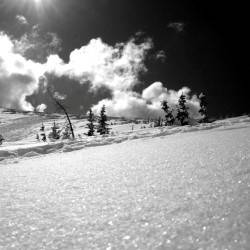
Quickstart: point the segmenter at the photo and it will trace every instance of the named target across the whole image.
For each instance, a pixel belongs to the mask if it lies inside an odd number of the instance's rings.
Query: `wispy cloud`
[[[16,15],[16,19],[19,24],[24,25],[28,25],[29,24],[25,16],[21,15]]]
[[[173,29],[177,32],[180,33],[178,32],[183,32],[184,30],[185,24],[182,22],[171,22],[168,24],[168,28],[172,28]]]
[[[156,55],[156,59],[162,61],[160,62],[165,62],[166,58],[166,54],[165,51],[161,50],[157,52]]]
[[[62,42],[60,38],[58,37],[56,33],[50,32],[43,32],[38,25],[36,25],[31,28],[31,30],[27,32],[18,39],[14,40],[14,48],[15,52],[19,53],[25,57],[25,58],[33,60],[38,62],[45,63],[47,59],[48,56],[52,54],[57,54],[61,49]]]

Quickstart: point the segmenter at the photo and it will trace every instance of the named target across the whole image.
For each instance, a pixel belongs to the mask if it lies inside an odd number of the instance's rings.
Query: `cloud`
[[[186,25],[182,22],[171,22],[168,24],[168,28],[172,28],[173,29],[178,33],[183,31],[185,26]]]
[[[37,62],[45,63],[47,59],[48,56],[52,54],[56,54],[61,51],[61,47],[62,43],[61,39],[58,37],[56,33],[50,32],[43,32],[38,25],[36,25],[31,28],[31,30],[27,32],[18,39],[13,40],[15,52],[20,54],[24,56],[25,58],[30,59]]]
[[[24,25],[28,25],[29,24],[26,18],[27,17],[25,17],[22,15],[16,15],[16,19],[19,24]]]
[[[118,43],[113,46],[107,44],[100,38],[93,39],[86,45],[72,51],[70,54],[68,62],[63,61],[58,54],[51,55],[49,48],[55,48],[56,51],[60,43],[57,36],[52,33],[46,33],[41,36],[37,27],[33,27],[31,33],[26,33],[18,40],[12,39],[4,33],[0,33],[0,105],[5,107],[26,110],[33,110],[34,108],[30,103],[26,101],[26,97],[40,91],[45,92],[48,81],[45,74],[50,74],[56,77],[66,77],[77,81],[81,84],[86,84],[90,87],[90,91],[95,91],[104,87],[110,91],[112,97],[109,99],[104,99],[92,107],[96,114],[104,103],[107,107],[107,114],[113,116],[138,117],[155,117],[162,116],[161,103],[162,100],[167,100],[173,109],[177,105],[179,95],[183,92],[187,97],[188,101],[189,111],[192,117],[198,117],[199,101],[195,95],[191,96],[189,88],[185,87],[177,91],[168,89],[160,82],[156,82],[147,87],[140,93],[134,92],[134,87],[141,84],[140,75],[148,71],[145,62],[146,58],[153,46],[152,40],[148,39],[138,42],[137,38],[133,38],[125,43]],[[46,49],[44,54],[39,54],[39,50]],[[36,52],[43,57],[35,57]],[[38,109],[46,107],[38,105]],[[63,99],[67,97],[57,95]]]
[[[126,43],[119,43],[114,46],[110,46],[102,41],[101,38],[93,39],[86,45],[71,52],[68,63],[66,63],[56,55],[53,55],[48,58],[47,71],[59,77],[63,76],[67,76],[72,79],[79,81],[82,84],[89,82],[93,91],[101,87],[105,87],[111,90],[115,89],[124,90],[124,91],[132,88],[139,82],[138,77],[140,73],[148,71],[147,70],[143,62],[146,54],[152,47],[152,42],[149,38],[140,44],[136,44],[136,40],[132,39]]]
[[[55,99],[63,101],[64,100],[67,98],[67,95],[63,94],[60,93],[56,91],[56,92],[53,93],[53,95]]]
[[[162,61],[160,62],[165,62],[166,58],[166,54],[165,51],[161,50],[157,52],[156,55],[156,59]]]
[[[33,110],[32,105],[26,101],[26,97],[34,92],[37,88],[40,74],[41,75],[44,73],[42,65],[27,59],[21,55],[14,52],[14,45],[10,38],[4,33],[0,31],[0,105],[8,108],[12,108],[24,110]]]
[[[163,100],[167,100],[169,105],[173,110],[176,115],[176,106],[177,106],[179,97],[182,93],[186,95],[187,99],[187,106],[189,107],[189,111],[190,117],[195,118],[200,118],[199,109],[200,107],[199,100],[196,95],[190,95],[191,90],[187,87],[184,87],[177,91],[173,90],[169,90],[163,86],[162,82],[155,82],[143,90],[141,94],[135,92],[131,90],[129,91],[114,91],[113,94],[112,99],[106,99],[102,100],[96,105],[92,106],[94,113],[98,114],[102,106],[106,105],[107,115],[120,117],[122,116],[130,118],[158,118],[159,116],[163,117],[164,113],[161,109],[161,103]]]
[[[57,48],[58,44],[57,36],[47,32],[45,37],[51,38],[45,41],[43,36],[41,36],[38,27],[33,27],[31,33],[25,33],[19,40],[11,38],[5,34],[1,32],[0,41],[0,62],[1,82],[0,89],[3,96],[1,100],[2,105],[14,108],[29,110],[34,108],[25,100],[26,96],[30,95],[42,88],[47,84],[45,74],[51,74],[58,77],[65,76],[71,79],[77,80],[81,84],[90,84],[92,92],[104,87],[113,92],[114,90],[127,91],[131,89],[139,83],[139,74],[147,71],[144,61],[146,55],[153,45],[151,39],[145,39],[143,43],[138,43],[134,38],[125,43],[118,43],[113,46],[106,44],[99,38],[93,39],[86,45],[72,51],[69,58],[69,62],[65,63],[57,54],[51,55],[52,51],[47,51],[48,48]],[[46,54],[51,54],[46,61]],[[40,52],[46,52],[42,55]]]
[[[36,107],[36,111],[42,113],[47,109],[47,105],[45,104],[41,104]]]

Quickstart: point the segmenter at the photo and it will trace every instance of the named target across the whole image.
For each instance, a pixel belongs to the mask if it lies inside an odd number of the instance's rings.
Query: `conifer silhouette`
[[[201,118],[200,122],[206,122],[208,121],[207,108],[207,101],[206,97],[202,92],[199,96],[200,104],[200,108],[199,112],[202,116],[202,120]]]
[[[180,97],[179,98],[178,102],[179,106],[178,104],[177,117],[176,117],[180,122],[182,126],[189,124],[188,123],[189,115],[188,111],[188,107],[186,105],[186,96],[182,93]]]
[[[106,113],[106,109],[105,105],[103,105],[101,110],[100,115],[98,122],[98,127],[97,132],[101,134],[101,135],[106,134],[110,133],[109,132],[108,124],[106,123],[107,121],[107,117],[105,113]]]
[[[93,136],[94,134],[95,129],[94,122],[94,115],[91,109],[89,109],[88,117],[88,121],[89,123],[87,124],[88,128],[89,128],[88,133],[87,135],[89,136]]]
[[[167,101],[163,101],[162,104],[161,109],[162,107],[162,109],[165,113],[165,124],[166,126],[170,126],[174,124],[175,119],[172,113],[172,112],[169,107]]]

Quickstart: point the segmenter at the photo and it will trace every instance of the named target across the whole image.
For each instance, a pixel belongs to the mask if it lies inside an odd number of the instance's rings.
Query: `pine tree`
[[[159,117],[158,119],[158,123],[159,127],[161,127],[163,123],[162,122],[162,117]]]
[[[188,107],[186,105],[186,97],[183,93],[179,98],[178,103],[177,118],[180,122],[182,126],[187,125],[188,123],[189,114],[188,111]]]
[[[42,133],[41,136],[42,137],[42,141],[46,142],[47,140],[46,134],[44,133]]]
[[[40,129],[40,131],[45,131],[45,127],[43,123],[42,124],[42,125]]]
[[[104,104],[101,110],[100,115],[98,122],[99,123],[97,131],[99,133],[102,135],[104,134],[108,134],[109,133],[108,124],[106,123],[107,119],[107,117],[105,113],[106,111],[105,105]]]
[[[51,126],[52,131],[49,135],[49,138],[56,139],[60,139],[60,133],[58,125],[56,125],[55,121],[52,128]]]
[[[0,135],[0,144],[1,146],[4,140],[5,140],[1,134]]]
[[[88,121],[89,123],[87,124],[88,128],[89,128],[88,133],[87,135],[89,136],[93,136],[94,134],[94,128],[95,130],[94,121],[94,115],[91,109],[89,111],[88,117]]]
[[[170,126],[173,125],[173,124],[175,120],[174,116],[173,116],[172,112],[169,107],[167,101],[163,101],[162,104],[161,109],[162,107],[162,109],[165,113],[165,124],[166,126]]]
[[[69,125],[67,124],[65,127],[64,131],[62,133],[62,139],[70,139],[70,136],[71,134]]]
[[[207,108],[207,102],[206,97],[202,92],[199,96],[200,104],[200,108],[199,113],[201,114],[202,118],[200,121],[201,122],[206,122],[208,121]]]

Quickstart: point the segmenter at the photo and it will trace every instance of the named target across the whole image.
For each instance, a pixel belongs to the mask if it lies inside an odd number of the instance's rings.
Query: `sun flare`
[[[40,4],[42,1],[43,0],[29,0],[37,4]]]

